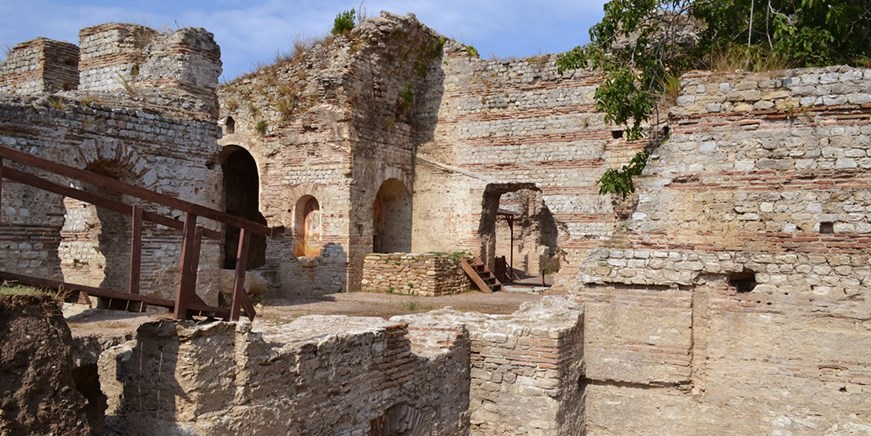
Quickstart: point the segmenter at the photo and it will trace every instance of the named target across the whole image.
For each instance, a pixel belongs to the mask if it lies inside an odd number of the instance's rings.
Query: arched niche
[[[321,244],[322,226],[320,205],[317,199],[309,194],[300,198],[296,205],[294,216],[294,255],[298,257],[308,257],[310,258],[319,256],[321,251]]]
[[[225,147],[221,154],[223,158],[222,164],[225,211],[230,214],[263,224],[267,223],[259,208],[260,181],[256,161],[249,151],[241,147],[230,145]],[[224,268],[233,269],[236,265],[240,229],[232,226],[225,226],[224,255]],[[265,236],[253,234],[251,240],[247,264],[249,270],[265,264],[266,240]]]
[[[403,183],[397,179],[388,179],[380,187],[373,205],[373,252],[378,253],[410,252],[412,245],[412,206],[411,195]]]

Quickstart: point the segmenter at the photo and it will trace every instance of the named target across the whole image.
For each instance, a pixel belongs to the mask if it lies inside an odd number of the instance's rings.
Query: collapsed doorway
[[[268,224],[259,209],[259,177],[257,164],[250,152],[241,147],[231,145],[225,147],[223,152],[224,160],[222,164],[225,212],[233,215],[263,224]],[[225,226],[224,255],[224,269],[235,269],[240,232],[240,229],[232,226]],[[266,239],[264,235],[252,234],[247,265],[250,270],[266,264]]]
[[[558,245],[559,233],[557,223],[545,202],[541,192],[534,184],[525,183],[491,184],[485,187],[479,233],[481,240],[480,258],[495,272],[503,272],[501,280],[541,283],[544,278],[557,272],[560,267],[560,251]]]
[[[411,196],[402,182],[396,179],[388,179],[381,186],[376,196],[373,206],[373,252],[377,253],[410,252],[412,245],[412,205]]]

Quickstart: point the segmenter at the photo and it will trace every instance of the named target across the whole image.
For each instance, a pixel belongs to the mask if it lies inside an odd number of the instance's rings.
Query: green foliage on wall
[[[657,115],[657,102],[663,94],[676,94],[674,79],[690,69],[741,68],[751,70],[836,64],[871,65],[871,4],[866,0],[612,0],[605,4],[605,17],[590,29],[591,44],[577,47],[559,56],[556,62],[560,73],[573,69],[591,67],[602,71],[605,79],[595,94],[597,110],[606,114],[606,121],[625,126],[627,140],[640,139],[644,134],[643,125]],[[631,179],[624,176],[640,168],[631,164],[625,170],[608,170],[600,181],[600,192],[627,194],[635,191]],[[648,157],[646,150],[632,161]]]

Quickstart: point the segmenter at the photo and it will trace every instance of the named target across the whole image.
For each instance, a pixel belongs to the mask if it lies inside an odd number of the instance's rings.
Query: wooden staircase
[[[465,259],[460,259],[460,264],[464,271],[473,282],[478,289],[482,292],[488,293],[497,292],[502,290],[502,284],[487,266],[479,258],[475,258],[471,263]]]

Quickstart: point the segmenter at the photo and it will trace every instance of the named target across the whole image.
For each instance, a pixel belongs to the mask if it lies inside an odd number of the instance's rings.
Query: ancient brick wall
[[[79,52],[78,47],[69,43],[42,38],[38,38],[33,40],[21,43],[12,48],[5,60],[0,63],[0,93],[25,95],[34,93],[62,91],[76,89],[78,85],[78,72]]]
[[[267,264],[264,268],[277,272],[275,287],[280,287],[283,295],[320,294],[345,290],[359,290],[364,256],[373,251],[374,207],[380,188],[387,181],[398,184],[405,193],[410,216],[415,139],[430,126],[417,120],[432,102],[424,97],[424,78],[433,73],[440,46],[438,38],[414,18],[387,15],[368,21],[349,34],[326,38],[296,55],[236,80],[220,89],[221,117],[226,129],[220,145],[242,147],[254,157],[259,169],[261,212],[271,227],[285,228],[284,232],[267,241]],[[298,211],[312,196],[320,204],[320,213],[319,254],[312,256],[294,252],[303,236]]]
[[[106,420],[107,431],[128,434],[191,432],[199,434],[232,433],[328,434],[463,434],[468,431],[469,355],[468,333],[460,326],[449,324],[410,326],[377,318],[308,316],[287,324],[259,327],[253,332],[249,324],[216,323],[204,326],[166,322],[147,324],[139,328],[135,339],[105,351],[100,358],[100,380],[109,402]]]
[[[832,67],[751,74],[693,73],[682,78],[682,92],[670,114],[671,137],[655,151],[639,183],[638,206],[629,218],[617,224],[610,247],[593,252],[580,268],[578,301],[585,304],[587,430],[589,434],[643,433],[840,433],[868,427],[868,357],[869,335],[863,325],[870,315],[864,292],[871,277],[868,248],[868,151],[871,146],[871,70]],[[622,419],[619,410],[633,409],[632,419]]]
[[[118,92],[117,88],[99,88],[93,70],[116,68],[115,61],[126,64],[128,57],[93,54],[114,46],[92,41],[93,31],[86,29],[82,32],[82,89],[51,94],[53,75],[46,72],[42,77],[45,87],[16,88],[18,95],[29,89],[27,96],[0,95],[0,144],[203,205],[219,208],[221,200],[220,173],[213,165],[217,151],[216,141],[219,133],[212,111],[207,102],[190,97],[190,91],[173,92],[195,82],[214,89],[220,69],[219,61],[193,79],[187,71],[184,60],[190,44],[217,48],[209,34],[201,30],[183,29],[166,36],[154,37],[172,39],[174,35],[186,35],[185,44],[152,44],[151,49],[161,48],[161,57],[171,57],[174,52],[181,69],[177,75],[168,67],[161,73],[173,84],[148,89],[141,83],[128,92]],[[2,270],[125,290],[129,281],[130,218],[70,199],[6,181],[2,196]],[[177,278],[181,236],[179,232],[146,223],[143,236],[142,291],[168,297],[174,295]],[[199,293],[208,301],[217,302],[217,276],[206,272],[217,267],[220,256],[218,243],[207,241],[203,245]],[[82,189],[138,205],[136,200],[104,192],[92,186],[82,185]],[[181,219],[180,212],[148,206],[153,211]],[[71,181],[55,177],[48,178],[69,186]],[[136,26],[110,25],[117,31]],[[55,63],[45,63],[45,68],[60,68]],[[11,76],[0,71],[0,78]],[[167,101],[179,101],[167,107]],[[193,60],[194,68],[202,62]]]
[[[394,293],[413,295],[435,296],[462,293],[470,290],[472,284],[459,264],[460,257],[445,254],[431,253],[417,254],[409,253],[378,254],[374,253],[365,256],[363,268],[362,292],[371,292]]]
[[[470,401],[469,407],[471,435],[567,435],[584,434],[584,409],[581,379],[584,365],[583,346],[583,309],[564,298],[547,298],[540,303],[525,306],[511,315],[487,315],[476,313],[463,313],[447,309],[416,315],[399,316],[390,319],[417,325],[463,324],[469,332],[471,342]]]
[[[607,167],[618,166],[628,161],[643,144],[613,138],[611,126],[605,125],[603,115],[594,111],[593,95],[599,79],[596,74],[581,70],[558,75],[552,56],[506,61],[473,58],[462,45],[448,41],[440,84],[432,83],[432,96],[440,99],[433,138],[422,142],[418,150],[414,194],[414,251],[468,249],[488,260],[496,256],[507,256],[508,232],[496,228],[495,214],[501,196],[510,203],[510,194],[523,190],[535,192],[550,216],[556,245],[555,262],[561,266],[560,277],[571,277],[589,249],[597,247],[610,235],[614,219],[609,199],[597,195],[596,180]],[[531,263],[536,275],[541,266],[535,258]],[[535,255],[535,248],[523,254]]]

